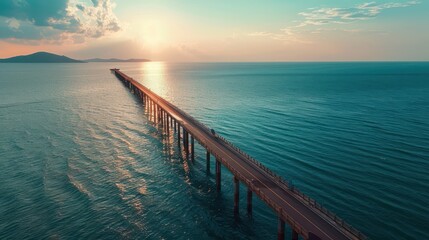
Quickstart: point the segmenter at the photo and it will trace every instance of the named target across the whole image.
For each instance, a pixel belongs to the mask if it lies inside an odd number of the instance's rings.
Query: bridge
[[[225,166],[233,175],[234,189],[234,214],[239,215],[239,188],[241,183],[247,187],[247,213],[252,214],[252,199],[253,193],[274,210],[278,217],[278,239],[285,239],[285,222],[289,225],[292,231],[291,239],[296,240],[300,236],[305,240],[322,239],[330,240],[353,239],[367,239],[364,235],[309,197],[304,194],[260,163],[197,120],[116,68],[111,70],[116,76],[120,80],[143,102],[154,122],[160,125],[167,134],[176,134],[179,149],[183,149],[187,158],[194,160],[194,148],[195,140],[206,149],[206,157],[207,171],[210,171],[210,160],[211,154],[215,159],[216,185],[217,191],[221,191],[221,165]]]

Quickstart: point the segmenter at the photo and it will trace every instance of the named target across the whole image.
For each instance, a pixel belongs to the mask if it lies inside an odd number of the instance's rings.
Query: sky
[[[227,61],[429,61],[429,0],[423,0],[323,0],[292,1],[280,0],[214,0],[210,1],[180,0],[0,0],[0,58],[23,55],[39,51],[46,51],[79,59],[96,58],[146,58],[155,61],[202,61],[206,62]]]

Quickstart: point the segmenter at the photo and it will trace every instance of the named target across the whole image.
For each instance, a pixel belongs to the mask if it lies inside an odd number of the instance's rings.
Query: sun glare
[[[162,94],[166,91],[165,77],[166,73],[166,66],[164,62],[145,62],[142,66],[142,70],[143,74],[144,84],[148,86],[149,88],[157,93]]]
[[[151,51],[158,51],[162,49],[167,43],[168,37],[168,28],[162,21],[158,20],[153,20],[142,24],[142,25],[139,30],[139,40],[141,43],[143,48],[144,48]]]

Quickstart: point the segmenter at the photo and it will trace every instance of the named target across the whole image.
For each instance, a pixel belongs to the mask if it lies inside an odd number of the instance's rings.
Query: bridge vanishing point
[[[260,163],[192,117],[116,68],[111,70],[115,75],[121,81],[143,102],[154,122],[159,124],[167,134],[177,134],[178,146],[181,150],[182,140],[186,158],[190,157],[194,161],[194,138],[206,149],[206,157],[207,171],[210,171],[210,155],[215,156],[216,182],[216,190],[221,191],[221,163],[233,174],[234,188],[234,213],[239,215],[239,182],[243,183],[247,188],[247,213],[252,214],[252,197],[253,193],[274,210],[278,217],[278,239],[285,239],[285,221],[289,224],[292,231],[292,239],[297,240],[300,234],[303,239],[310,240],[317,239],[330,240],[353,239],[366,239],[366,236],[355,229],[331,212],[304,194]]]

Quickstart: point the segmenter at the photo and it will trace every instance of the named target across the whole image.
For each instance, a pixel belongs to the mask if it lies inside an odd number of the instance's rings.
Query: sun
[[[155,34],[147,34],[144,38],[143,36],[142,43],[144,48],[148,48],[154,50],[159,50],[165,42],[163,37],[159,35]]]
[[[139,42],[141,42],[143,48],[153,51],[158,51],[165,47],[168,43],[168,30],[168,26],[159,20],[149,20],[141,25],[139,28]]]

